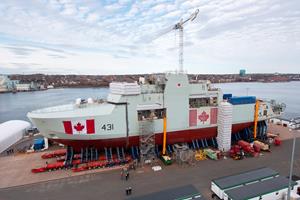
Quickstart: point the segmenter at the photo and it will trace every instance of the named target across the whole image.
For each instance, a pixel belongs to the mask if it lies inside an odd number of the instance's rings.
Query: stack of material
[[[197,161],[204,160],[206,159],[206,155],[205,155],[203,150],[199,150],[195,152],[195,158]]]
[[[226,102],[221,102],[219,106],[218,113],[218,132],[217,141],[219,150],[223,151],[225,152],[230,150],[231,146],[231,141],[232,125],[232,121],[233,107],[230,103]]]
[[[218,152],[211,149],[207,149],[209,148],[205,149],[204,150],[204,154],[209,158],[213,160],[218,160]]]
[[[113,94],[130,95],[137,95],[141,93],[141,89],[139,85],[136,83],[131,83],[121,82],[123,83],[117,82],[113,82],[109,85],[111,93]]]

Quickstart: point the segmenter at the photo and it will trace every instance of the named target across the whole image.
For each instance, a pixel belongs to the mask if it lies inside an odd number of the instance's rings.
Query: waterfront
[[[0,94],[0,123],[10,120],[17,119],[28,120],[26,116],[27,112],[44,107],[57,105],[70,103],[75,101],[75,99],[80,97],[86,99],[90,97],[95,98],[105,98],[108,93],[108,88],[64,88],[62,89],[54,89],[43,91],[13,93]],[[256,82],[254,83],[235,83],[213,84],[217,87],[221,87],[224,93],[233,93],[233,95],[253,95],[259,98],[270,99],[274,99],[280,102],[284,102],[287,106],[285,116],[297,116],[300,112],[300,108],[299,104],[300,100],[300,82],[267,83],[260,83]]]

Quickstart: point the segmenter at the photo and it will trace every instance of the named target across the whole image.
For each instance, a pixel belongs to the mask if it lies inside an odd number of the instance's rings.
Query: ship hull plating
[[[89,140],[81,140],[59,139],[52,139],[53,141],[67,145],[72,146],[73,148],[78,150],[82,148],[88,147],[92,147],[102,149],[105,147],[124,147],[139,146],[139,136],[130,136],[128,137],[107,139]],[[168,144],[182,143],[186,142],[190,142],[196,139],[209,139],[217,136],[217,127],[211,127],[207,128],[204,128],[184,130],[179,131],[167,132],[167,140]],[[236,133],[246,128],[253,126],[253,122],[245,122],[247,123],[233,124],[232,127],[232,133]],[[162,145],[163,139],[163,133],[156,133],[155,136],[155,143],[158,145]]]

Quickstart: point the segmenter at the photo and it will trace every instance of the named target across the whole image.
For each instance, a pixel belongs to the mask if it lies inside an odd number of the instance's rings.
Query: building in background
[[[42,89],[46,89],[43,87],[41,87],[41,85],[39,83],[31,81],[33,82],[29,83],[20,83],[20,80],[10,80],[10,78],[6,75],[0,75],[0,93],[9,92],[26,91],[33,91]]]
[[[7,76],[3,75],[0,75],[0,92],[8,92],[9,91],[8,88],[7,84],[9,80]]]
[[[20,84],[16,84],[16,90],[19,91],[30,91],[31,89],[31,84],[24,83],[22,84],[18,83]]]
[[[239,75],[241,76],[239,77],[243,77],[246,76],[246,70],[244,69],[240,69]]]
[[[4,75],[0,75],[0,92],[10,92],[14,90],[16,86],[17,83],[18,85],[19,81],[20,80],[11,80],[7,77],[9,76]]]

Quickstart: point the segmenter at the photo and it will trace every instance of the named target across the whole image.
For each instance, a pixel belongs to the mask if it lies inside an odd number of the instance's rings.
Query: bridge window
[[[203,98],[190,98],[189,101],[189,107],[192,108],[197,108],[207,106],[217,106],[217,97],[205,97]]]
[[[138,119],[139,121],[148,120],[163,119],[163,118],[165,115],[165,109],[155,109],[151,110],[142,110],[138,111]]]

